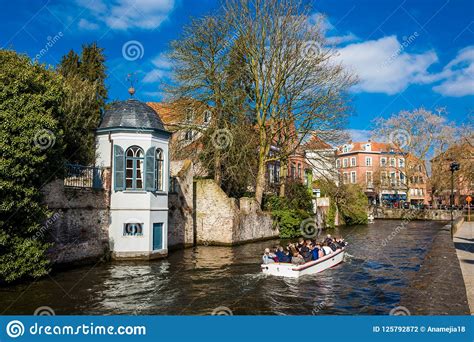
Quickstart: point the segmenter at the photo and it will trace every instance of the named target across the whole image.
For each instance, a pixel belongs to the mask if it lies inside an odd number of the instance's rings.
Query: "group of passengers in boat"
[[[313,261],[335,252],[337,250],[345,247],[347,243],[341,238],[333,238],[328,234],[326,238],[323,242],[318,242],[312,239],[307,239],[299,238],[298,243],[289,243],[285,249],[279,245],[273,247],[271,251],[270,247],[265,249],[262,259],[264,264],[277,262],[284,263],[290,263],[300,265],[310,261]]]

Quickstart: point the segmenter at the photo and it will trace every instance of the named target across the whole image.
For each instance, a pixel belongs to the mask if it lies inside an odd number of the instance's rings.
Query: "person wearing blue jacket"
[[[278,246],[277,249],[276,253],[275,253],[277,257],[279,262],[286,263],[292,262],[291,261],[291,257],[286,253],[285,252],[282,246]]]
[[[319,256],[319,248],[317,246],[313,246],[315,247],[311,250],[312,260],[315,261],[313,260],[318,260]]]

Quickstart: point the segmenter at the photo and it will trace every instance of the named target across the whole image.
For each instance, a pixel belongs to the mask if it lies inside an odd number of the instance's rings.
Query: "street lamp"
[[[454,175],[455,171],[459,171],[460,169],[460,164],[457,162],[453,162],[450,164],[451,178],[451,194],[450,198],[451,214],[451,236],[453,236],[453,232],[454,216],[453,212],[454,202]]]

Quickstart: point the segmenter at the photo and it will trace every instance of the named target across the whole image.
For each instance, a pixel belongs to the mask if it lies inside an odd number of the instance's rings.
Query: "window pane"
[[[126,172],[126,178],[131,178],[129,179],[133,178],[133,169],[127,169]]]
[[[137,182],[136,188],[139,189],[143,189],[143,184],[142,180],[137,179],[137,180],[136,184]]]
[[[127,179],[126,182],[126,187],[127,189],[131,189],[132,187],[132,179]]]

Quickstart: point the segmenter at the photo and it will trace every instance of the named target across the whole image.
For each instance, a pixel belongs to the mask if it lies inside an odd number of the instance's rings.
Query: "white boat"
[[[317,260],[308,262],[304,264],[300,265],[296,265],[289,263],[276,263],[262,264],[261,266],[263,273],[271,275],[288,277],[297,278],[304,275],[315,274],[321,272],[338,264],[342,262],[344,258],[345,250],[344,248],[337,250],[330,254],[320,258]]]

